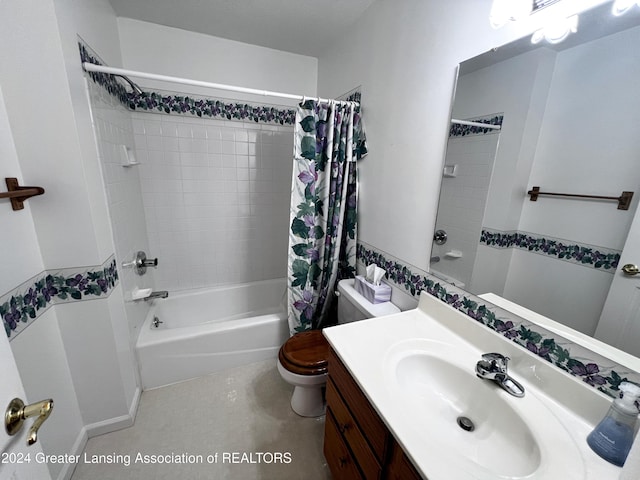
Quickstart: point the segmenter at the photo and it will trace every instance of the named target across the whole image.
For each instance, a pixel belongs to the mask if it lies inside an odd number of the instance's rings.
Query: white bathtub
[[[149,389],[213,373],[222,370],[270,358],[276,358],[279,348],[289,335],[284,299],[286,284],[284,278],[177,294],[170,293],[168,299],[156,299],[141,329],[136,348],[141,374],[143,389]],[[162,322],[158,329],[151,326],[155,316]]]
[[[434,276],[451,284],[460,288],[464,289],[465,285],[465,283],[456,279],[455,278],[443,273],[433,269],[430,269],[429,273],[430,273]]]

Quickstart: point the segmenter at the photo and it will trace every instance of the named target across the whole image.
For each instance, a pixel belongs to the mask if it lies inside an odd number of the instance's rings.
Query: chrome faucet
[[[508,375],[507,368],[509,358],[498,353],[487,353],[482,355],[482,360],[478,361],[476,365],[476,373],[479,378],[484,379],[491,380],[495,382],[510,394],[516,397],[523,397],[525,393],[524,388],[521,384]]]
[[[163,298],[163,299],[168,297],[169,293],[168,291],[152,291],[150,295],[143,300],[147,301],[152,300],[158,298]]]

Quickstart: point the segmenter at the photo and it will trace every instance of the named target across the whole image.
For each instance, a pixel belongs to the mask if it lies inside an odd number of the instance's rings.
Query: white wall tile
[[[149,256],[154,256],[148,243],[146,215],[154,217],[152,223],[155,229],[155,214],[152,208],[145,212],[145,200],[150,207],[156,204],[156,193],[158,189],[158,180],[163,179],[157,169],[162,167],[164,137],[170,135],[171,128],[164,128],[158,117],[146,114],[132,113],[124,109],[117,100],[107,95],[95,95],[103,89],[88,81],[95,125],[102,125],[96,131],[99,154],[107,196],[118,265],[133,258],[137,250],[145,250]],[[136,276],[131,269],[119,268],[121,283],[125,295],[135,287],[154,287],[152,270],[144,277]],[[133,342],[148,311],[147,304],[135,308],[125,307],[129,323],[130,335]],[[135,149],[136,158],[142,164],[135,167],[125,168],[121,166],[122,161],[120,155],[122,144]],[[175,190],[170,184],[165,187]],[[179,168],[171,173],[179,172]]]
[[[179,124],[176,125],[177,129],[177,136],[181,138],[192,138],[193,136],[191,127],[189,125],[177,123]]]
[[[147,143],[147,149],[150,151],[162,151],[164,150],[163,141],[162,137],[157,135],[146,135]]]
[[[272,126],[266,133],[261,125],[216,120],[206,120],[160,116],[161,142],[164,153],[140,168],[140,188],[145,211],[147,231],[150,235],[150,249],[161,255],[161,267],[154,273],[159,289],[176,290],[281,277],[286,274],[286,257],[288,210],[291,175],[293,131],[291,127]],[[140,152],[160,153],[152,150],[159,144],[156,138],[149,141],[159,131],[153,120],[149,123],[154,135],[139,134],[138,143],[145,148]],[[259,242],[253,243],[257,233],[262,237]],[[265,142],[269,142],[269,148],[263,148]]]
[[[147,135],[155,135],[159,136],[163,134],[162,133],[161,124],[159,120],[149,119],[144,121],[144,133]]]
[[[222,153],[222,142],[219,138],[219,131],[217,132],[218,136],[213,139],[210,137],[208,137],[207,144],[207,149],[208,153],[214,154],[218,154]]]
[[[433,266],[435,270],[450,276],[469,285],[471,281],[472,272],[475,261],[489,187],[491,170],[493,166],[499,135],[492,134],[483,136],[453,137],[449,139],[445,165],[457,165],[456,177],[445,177],[442,182],[438,216],[435,228],[445,230],[448,235],[447,243],[441,246],[433,245],[432,256],[441,256],[441,262]],[[462,252],[462,258],[445,258],[446,251],[457,250]]]
[[[207,153],[207,142],[205,138],[194,138],[193,140],[192,147],[192,151],[195,153]]]

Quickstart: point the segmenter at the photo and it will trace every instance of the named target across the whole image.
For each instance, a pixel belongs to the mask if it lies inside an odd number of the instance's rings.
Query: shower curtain
[[[334,286],[339,279],[355,277],[357,218],[357,161],[368,153],[358,105],[353,103],[323,102],[312,100],[303,100],[296,111],[294,157],[292,181],[288,269],[288,315],[291,334],[324,326],[328,321],[328,313],[332,303]]]

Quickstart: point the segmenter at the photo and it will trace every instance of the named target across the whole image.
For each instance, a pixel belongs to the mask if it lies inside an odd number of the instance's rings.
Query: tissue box
[[[355,290],[366,298],[370,302],[376,304],[391,301],[391,286],[385,284],[377,285],[377,286],[367,282],[363,276],[356,276],[354,286]]]

